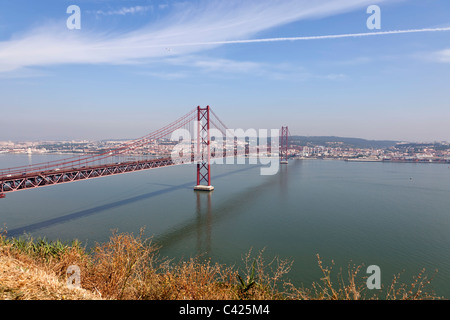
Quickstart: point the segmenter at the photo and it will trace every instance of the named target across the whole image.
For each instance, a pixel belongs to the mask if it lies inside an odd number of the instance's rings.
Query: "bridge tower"
[[[210,109],[209,105],[205,108],[197,107],[197,175],[197,184],[194,188],[194,190],[201,191],[211,191],[215,188],[211,185],[210,150]]]
[[[288,135],[289,133],[288,126],[284,127],[283,125],[281,129],[280,140],[280,164],[288,164]]]

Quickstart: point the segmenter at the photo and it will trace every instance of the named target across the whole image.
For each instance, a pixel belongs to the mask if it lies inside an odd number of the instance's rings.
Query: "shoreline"
[[[357,158],[343,158],[321,157],[293,157],[289,160],[319,160],[336,161],[359,162],[371,162],[394,163],[417,163],[450,164],[450,159],[440,159],[442,158],[434,159],[379,159]],[[0,155],[26,155],[30,156],[37,155],[47,156],[56,155],[65,155],[72,156],[77,155],[81,156],[90,155],[85,153],[80,153],[50,152],[38,153],[16,152],[4,152],[0,151]],[[128,155],[131,157],[135,157],[140,155]]]
[[[346,158],[321,158],[303,157],[301,158],[290,158],[293,160],[324,160],[331,161],[331,160],[335,161],[358,162],[368,162],[391,163],[411,163],[418,164],[416,163],[427,164],[450,164],[450,160],[442,159],[433,161],[425,160],[416,160],[418,159],[411,160],[407,160],[397,159],[393,160],[379,159],[368,159]]]

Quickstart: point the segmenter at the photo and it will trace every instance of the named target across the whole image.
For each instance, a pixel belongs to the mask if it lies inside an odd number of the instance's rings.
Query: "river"
[[[308,287],[312,281],[319,281],[321,274],[315,254],[320,254],[327,266],[334,260],[336,272],[341,268],[345,271],[349,264],[379,265],[381,272],[382,285],[389,286],[394,275],[404,271],[401,277],[406,283],[424,267],[430,276],[438,269],[432,285],[438,295],[450,298],[450,167],[446,164],[355,162],[316,160],[291,160],[289,164],[281,166],[277,175],[260,175],[260,165],[212,165],[212,180],[215,190],[210,193],[194,192],[195,167],[191,165],[168,167],[10,193],[0,200],[0,226],[6,227],[9,236],[19,236],[25,232],[35,237],[65,240],[78,239],[89,246],[108,240],[112,231],[139,233],[140,228],[145,227],[145,235],[150,236],[161,245],[161,255],[177,259],[203,255],[226,265],[238,264],[251,248],[255,253],[264,248],[267,262],[275,256],[293,261],[292,271],[286,276],[296,285]],[[45,155],[0,154],[0,168],[54,160],[65,156]]]

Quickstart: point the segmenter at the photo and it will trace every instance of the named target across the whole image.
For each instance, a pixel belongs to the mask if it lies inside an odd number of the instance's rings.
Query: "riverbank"
[[[109,241],[103,244],[98,244],[88,252],[77,240],[70,243],[53,242],[40,239],[24,239],[8,238],[4,235],[0,235],[0,299],[37,300],[95,300],[99,299],[158,300],[238,300],[329,300],[382,299],[392,300],[403,299],[418,300],[439,298],[429,290],[430,278],[423,272],[408,283],[402,283],[397,275],[393,278],[391,285],[381,290],[368,290],[365,283],[366,274],[361,265],[350,267],[345,276],[333,272],[333,264],[326,266],[318,255],[318,266],[323,274],[323,278],[309,288],[295,286],[286,278],[293,262],[275,257],[266,262],[263,251],[254,254],[250,251],[243,257],[243,268],[221,265],[199,257],[176,262],[170,259],[159,257],[159,248],[149,239],[143,239],[141,235],[113,233]],[[67,282],[69,266],[76,266],[80,271],[79,277],[80,283],[79,287]]]

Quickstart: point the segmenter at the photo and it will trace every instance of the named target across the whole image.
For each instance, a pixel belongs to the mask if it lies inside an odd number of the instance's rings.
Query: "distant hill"
[[[291,144],[308,145],[336,146],[338,143],[344,146],[359,148],[373,148],[377,149],[388,148],[396,145],[401,141],[385,140],[369,140],[358,138],[339,137],[333,136],[290,136],[289,139]]]

